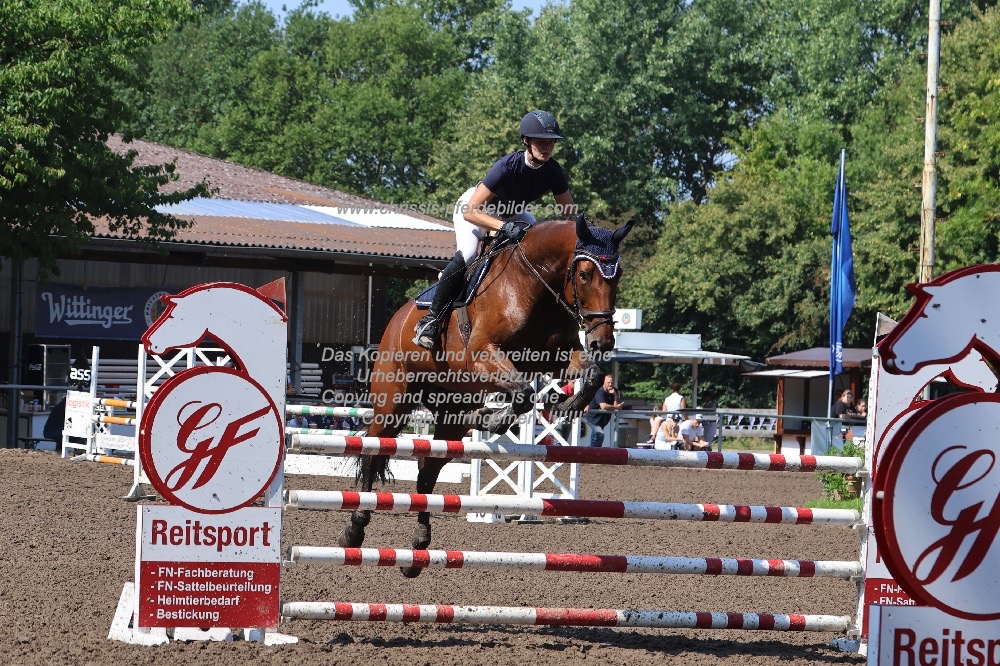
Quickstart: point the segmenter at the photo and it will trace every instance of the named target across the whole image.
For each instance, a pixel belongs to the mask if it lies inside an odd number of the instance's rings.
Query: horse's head
[[[577,239],[568,271],[568,288],[572,289],[573,302],[585,328],[585,347],[592,351],[610,351],[614,346],[613,316],[621,271],[619,255],[619,245],[632,228],[633,220],[612,232],[598,227],[589,227],[582,213],[576,219],[576,233]]]
[[[916,297],[916,301],[897,326],[878,344],[885,369],[893,373],[911,374],[928,365],[935,364],[948,365],[965,357],[975,348],[987,359],[993,362],[1000,360],[1000,326],[991,317],[990,296],[1000,284],[1000,266],[973,266],[946,274],[926,284],[911,284],[906,287]]]

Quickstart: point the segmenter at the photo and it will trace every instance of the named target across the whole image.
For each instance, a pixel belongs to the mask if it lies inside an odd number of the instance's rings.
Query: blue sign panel
[[[75,338],[121,340],[139,340],[142,334],[163,311],[166,306],[159,297],[176,292],[162,288],[102,288],[94,287],[85,289],[71,285],[49,283],[40,287],[35,312],[35,336],[41,338]]]

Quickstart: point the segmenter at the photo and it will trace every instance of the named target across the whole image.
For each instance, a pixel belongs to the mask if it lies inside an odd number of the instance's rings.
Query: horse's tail
[[[364,484],[366,473],[373,483],[385,484],[393,481],[393,476],[389,468],[389,456],[377,456],[365,455],[363,456],[358,456],[355,461],[356,471],[355,484],[359,483]],[[365,488],[366,491],[371,488]]]

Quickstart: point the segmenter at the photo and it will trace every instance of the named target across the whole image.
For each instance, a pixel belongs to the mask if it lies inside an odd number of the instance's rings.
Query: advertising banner
[[[966,620],[951,616],[936,608],[917,606],[873,606],[871,616],[871,634],[877,637],[877,649],[868,651],[868,666],[921,666],[928,663],[943,666],[983,666],[1000,664],[1000,637],[998,622]]]
[[[49,283],[40,287],[35,309],[35,334],[37,338],[133,340],[138,341],[146,330],[166,307],[159,298],[171,292],[156,288],[108,288],[92,287],[85,289],[71,285]]]
[[[147,505],[138,507],[137,562],[138,627],[276,627],[279,619],[280,542],[281,509],[276,507],[249,507],[228,513],[213,515],[198,513],[179,506]]]

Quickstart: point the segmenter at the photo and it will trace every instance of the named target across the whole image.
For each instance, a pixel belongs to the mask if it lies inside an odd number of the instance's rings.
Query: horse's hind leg
[[[352,547],[360,547],[363,543],[365,536],[365,529],[371,520],[372,510],[356,510],[351,513],[349,524],[344,529],[338,539],[338,545],[345,548]],[[361,470],[359,474],[362,492],[370,492],[373,487],[375,478],[378,470],[388,465],[388,459],[383,456],[363,456],[361,462]]]
[[[419,466],[416,487],[417,494],[428,494],[432,493],[436,484],[440,470],[452,459],[446,458],[421,458]],[[419,512],[418,517],[418,522],[413,534],[412,547],[417,550],[424,550],[430,545],[432,532],[430,522],[431,512]],[[423,568],[412,566],[399,568],[406,578],[416,578],[421,572]]]

